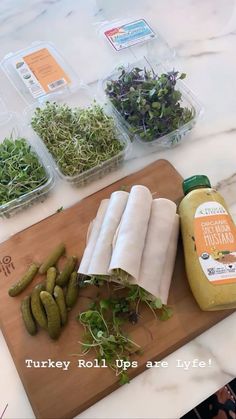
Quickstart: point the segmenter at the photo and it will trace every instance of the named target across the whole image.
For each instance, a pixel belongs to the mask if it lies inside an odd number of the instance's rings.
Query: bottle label
[[[224,207],[220,203],[212,201],[201,204],[196,210],[194,220],[194,235],[196,250],[200,263],[205,275],[212,284],[217,284],[236,283],[236,228],[230,216]]]

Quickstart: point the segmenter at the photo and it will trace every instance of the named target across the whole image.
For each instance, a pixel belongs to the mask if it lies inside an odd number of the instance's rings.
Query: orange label
[[[205,274],[209,281],[215,284],[230,283],[236,283],[236,228],[225,208],[217,202],[212,201],[201,204],[197,209],[195,215],[194,226],[196,251],[199,258],[199,262]]]
[[[57,88],[70,83],[70,79],[48,50],[47,48],[44,48],[23,57],[24,62],[25,62],[46,93],[53,91]]]

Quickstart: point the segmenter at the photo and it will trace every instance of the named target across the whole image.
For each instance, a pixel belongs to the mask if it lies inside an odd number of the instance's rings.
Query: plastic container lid
[[[117,19],[109,21],[105,21],[101,22],[98,29],[98,33],[101,39],[104,39],[111,52],[119,53],[115,56],[121,55],[126,56],[129,52],[129,60],[133,56],[135,61],[140,58],[150,49],[155,49],[155,56],[158,55],[158,58],[167,59],[172,59],[175,55],[174,49],[171,49],[168,44],[157,31],[153,29],[145,19],[136,16],[123,19]]]
[[[184,194],[187,195],[191,190],[201,188],[211,188],[211,184],[208,177],[205,175],[194,175],[184,180],[182,185]]]
[[[114,69],[114,63],[116,63],[116,67],[133,63],[145,57],[150,57],[151,61],[155,59],[167,66],[172,63],[176,53],[175,52],[162,37],[146,20],[136,16],[126,18],[100,22],[97,32],[98,32],[98,42],[106,59],[106,68],[103,78]],[[148,30],[150,30],[150,34],[148,36]]]
[[[0,63],[1,67],[11,82],[18,91],[27,104],[44,101],[46,96],[55,92],[60,92],[73,91],[79,83],[79,80],[76,74],[61,56],[52,43],[39,41],[33,43],[28,47],[13,53],[7,54]]]

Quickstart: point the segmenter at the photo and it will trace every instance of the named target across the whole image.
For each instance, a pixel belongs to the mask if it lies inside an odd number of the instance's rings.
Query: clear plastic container
[[[38,104],[30,105],[25,111],[24,118],[27,122],[28,129],[35,142],[40,144],[52,164],[60,179],[76,186],[83,186],[94,180],[97,180],[103,177],[108,173],[118,168],[127,157],[130,151],[131,145],[129,138],[126,132],[122,129],[121,125],[108,106],[104,110],[106,114],[113,117],[118,141],[124,145],[123,150],[113,157],[94,167],[79,174],[72,176],[68,176],[63,173],[54,157],[49,151],[42,139],[36,134],[31,126],[31,120],[37,107],[44,108],[46,101],[55,102],[58,104],[65,104],[72,108],[77,107],[85,108],[92,104],[95,100],[89,88],[81,85],[78,89],[73,92],[58,92],[47,96],[44,101],[42,101]],[[101,105],[99,101],[96,102]]]
[[[18,120],[16,114],[5,111],[5,112],[0,113],[0,143],[2,143],[4,139],[10,137],[14,140],[20,137],[25,139],[28,145],[30,145],[31,149],[36,155],[39,161],[43,167],[46,173],[47,180],[44,184],[25,194],[22,194],[21,196],[2,205],[0,205],[0,217],[8,218],[14,214],[22,209],[27,207],[39,200],[42,202],[50,192],[54,185],[54,175],[52,170],[49,164],[45,162],[45,159],[40,150],[40,148],[34,146],[30,138],[26,136],[25,130]],[[4,161],[0,164],[4,165]]]
[[[57,91],[72,92],[76,89],[79,83],[79,80],[76,74],[63,58],[51,42],[38,41],[33,43],[28,47],[14,53],[10,52],[3,58],[0,64],[2,69],[11,82],[18,91],[27,104],[43,101],[47,95]]]
[[[119,71],[117,67],[110,75],[101,81],[100,86],[100,91],[102,92],[103,98],[105,96],[111,108],[127,131],[133,141],[136,141],[155,151],[156,150],[174,147],[181,142],[183,138],[195,125],[203,109],[201,105],[195,96],[181,79],[176,82],[176,90],[180,91],[182,95],[181,103],[182,107],[186,107],[192,111],[192,118],[186,123],[181,126],[177,129],[165,135],[147,142],[137,134],[132,133],[132,127],[125,119],[112,103],[106,91],[107,82],[118,79]],[[160,63],[155,62],[154,59],[143,57],[143,59],[136,61],[124,66],[125,71],[130,71],[134,68],[137,67],[141,69],[154,70],[156,74],[161,74],[170,71],[170,68],[166,68]]]
[[[120,143],[124,144],[124,149],[112,158],[78,175],[72,176],[66,176],[62,171],[42,140],[32,129],[30,123],[36,107],[43,107],[46,101],[54,101],[59,104],[66,104],[72,107],[88,107],[93,101],[93,96],[88,93],[89,89],[85,88],[79,80],[77,76],[64,60],[56,49],[53,44],[46,42],[35,42],[26,49],[11,53],[4,57],[1,64],[3,70],[28,105],[24,112],[25,125],[28,126],[28,136],[32,137],[36,146],[38,145],[42,151],[43,155],[50,163],[56,172],[60,179],[79,186],[84,185],[94,180],[101,178],[107,173],[117,168],[127,156],[130,147],[130,143],[128,135],[121,127],[116,118],[114,118],[117,132],[117,137]],[[112,111],[107,112],[112,114]]]
[[[149,22],[137,15],[134,15],[126,18],[120,18],[113,20],[100,22],[97,26],[97,33],[98,35],[97,40],[99,49],[101,50],[103,55],[105,64],[103,71],[99,70],[100,79],[102,79],[114,69],[114,65],[117,67],[141,60],[145,57],[149,57],[152,61],[156,58],[164,65],[168,67],[175,57],[175,50],[171,48],[156,29],[158,27],[158,23],[153,27],[154,22],[149,26]],[[134,35],[133,40],[124,42],[116,49],[113,42],[111,42],[107,32],[113,32],[115,27],[116,30],[114,37],[121,34],[125,35],[125,39],[129,38],[129,34]],[[139,30],[130,31],[130,26],[142,21],[148,24],[149,28],[153,33],[152,36],[142,36]]]

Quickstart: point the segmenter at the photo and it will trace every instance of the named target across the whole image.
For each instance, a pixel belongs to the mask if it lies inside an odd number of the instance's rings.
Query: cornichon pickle
[[[66,324],[67,320],[67,309],[66,307],[64,294],[62,289],[60,286],[56,285],[54,289],[54,293],[53,294],[59,309],[60,313],[61,320],[61,324],[64,326]]]
[[[53,292],[55,285],[56,281],[57,271],[55,267],[51,267],[47,270],[46,287],[46,291],[50,293],[51,294],[53,294]]]
[[[30,296],[26,296],[22,301],[21,304],[21,310],[24,323],[27,330],[30,335],[35,335],[37,332],[37,327],[32,314],[31,309],[31,298]]]
[[[54,266],[60,257],[64,254],[65,250],[65,245],[62,243],[60,243],[49,255],[48,257],[40,267],[39,269],[39,273],[41,274],[45,274],[50,267]]]
[[[37,264],[33,263],[29,266],[29,267],[25,274],[23,276],[18,282],[11,286],[8,292],[9,296],[13,297],[21,293],[33,279],[36,275],[38,271],[39,267]]]
[[[41,328],[47,329],[47,318],[45,310],[40,298],[40,292],[45,290],[45,285],[43,284],[38,284],[33,290],[31,296],[31,310],[34,318]]]
[[[66,285],[69,279],[72,272],[73,272],[77,262],[77,257],[75,256],[69,256],[63,270],[62,271],[59,275],[56,280],[56,284],[62,287]]]
[[[47,318],[47,325],[49,336],[53,339],[55,339],[59,337],[61,329],[60,313],[57,304],[51,294],[46,291],[41,291],[40,294],[40,298],[42,302],[46,312]]]
[[[72,308],[76,302],[78,297],[79,291],[79,289],[77,277],[78,277],[77,272],[74,271],[71,275],[70,278],[67,289],[66,298],[66,304],[68,308]]]

